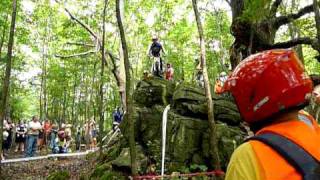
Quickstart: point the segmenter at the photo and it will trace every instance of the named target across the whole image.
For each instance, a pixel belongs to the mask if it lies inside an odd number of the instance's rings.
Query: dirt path
[[[57,158],[29,161],[25,162],[21,162],[1,164],[2,171],[0,179],[4,178],[10,180],[39,180],[46,179],[50,173],[67,170],[71,175],[71,179],[76,179],[74,180],[80,179],[81,175],[86,175],[95,167],[95,163],[94,158],[90,158],[90,159],[85,156],[78,156],[80,157]]]

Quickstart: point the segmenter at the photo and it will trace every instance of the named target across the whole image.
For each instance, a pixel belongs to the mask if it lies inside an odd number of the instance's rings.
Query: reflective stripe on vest
[[[278,134],[290,140],[296,144],[301,147],[307,152],[313,156],[316,160],[320,161],[320,130],[315,120],[311,117],[307,116],[311,123],[312,121],[313,128],[310,128],[310,126],[304,122],[300,120],[295,120],[283,122],[276,124],[274,124],[264,128],[257,133],[257,135],[261,134],[270,133]],[[277,152],[269,146],[261,142],[257,141],[249,141],[256,155],[259,164],[261,179],[259,180],[302,180],[302,177],[298,171],[289,163]]]

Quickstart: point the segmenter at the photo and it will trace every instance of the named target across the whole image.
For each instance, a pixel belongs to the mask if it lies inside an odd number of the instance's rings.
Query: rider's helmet
[[[267,118],[270,118],[278,113],[291,109],[305,106],[309,101],[309,97],[313,88],[312,82],[308,75],[304,71],[304,67],[293,50],[278,49],[280,50],[271,50],[262,52],[251,56],[242,61],[231,74],[225,84],[223,90],[231,92],[236,102],[242,117],[247,123],[252,124],[263,121],[264,122],[268,122]]]
[[[153,42],[158,41],[158,38],[155,34],[154,36],[153,34],[152,39]]]

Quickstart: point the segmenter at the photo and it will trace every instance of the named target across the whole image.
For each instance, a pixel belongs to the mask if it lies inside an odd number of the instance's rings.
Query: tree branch
[[[226,1],[229,5],[230,7],[231,5],[231,4],[230,0],[226,0]]]
[[[301,44],[305,44],[310,45],[314,47],[316,43],[316,39],[314,39],[307,37],[302,37],[304,38],[299,38],[293,39],[289,41],[284,42],[276,43],[272,45],[266,45],[264,46],[264,50],[270,49],[285,48],[290,48],[297,45]]]
[[[271,17],[275,16],[278,8],[282,2],[284,0],[275,0],[271,7],[270,13],[271,11]]]
[[[93,47],[97,47],[93,44],[89,44],[81,42],[68,42],[65,44],[71,45],[82,46]]]
[[[312,4],[307,6],[306,6],[298,11],[297,13],[287,15],[283,16],[276,17],[274,20],[274,23],[273,23],[276,29],[283,25],[287,24],[301,17],[306,14],[311,13],[309,12],[313,12],[313,6]]]
[[[88,52],[78,53],[79,54],[65,55],[66,56],[62,55],[55,55],[55,57],[63,59],[71,58],[76,57],[89,55],[95,53],[99,52],[97,51],[86,51]]]
[[[64,8],[66,12],[67,12],[71,19],[75,21],[89,32],[94,38],[98,40],[99,39],[98,37],[91,28],[87,25],[83,23],[72,14],[71,13],[67,8]]]

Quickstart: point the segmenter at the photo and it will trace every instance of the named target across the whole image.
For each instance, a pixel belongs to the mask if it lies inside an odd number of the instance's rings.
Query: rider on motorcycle
[[[153,36],[152,39],[152,44],[149,46],[148,51],[148,55],[149,57],[153,57],[154,62],[153,62],[151,70],[154,76],[162,77],[162,73],[164,72],[163,63],[162,57],[161,59],[162,54],[166,54],[164,49],[160,42],[158,42],[158,38],[157,36]]]

